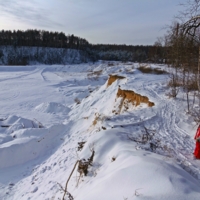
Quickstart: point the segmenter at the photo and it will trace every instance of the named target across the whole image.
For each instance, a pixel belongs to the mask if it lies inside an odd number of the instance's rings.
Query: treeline
[[[160,45],[151,45],[153,46],[145,45],[147,46],[139,45],[134,46],[132,45],[117,45],[103,44],[99,44],[97,45],[92,45],[92,49],[95,54],[96,55],[97,55],[99,59],[104,60],[108,60],[125,61],[144,62],[164,63],[165,59],[165,48]]]
[[[150,62],[161,63],[164,61],[165,49],[161,45],[145,46],[139,45],[135,46],[131,45],[119,45],[99,44],[95,45],[91,44],[85,39],[73,35],[66,35],[62,32],[53,32],[41,30],[27,30],[25,31],[17,30],[12,31],[8,30],[0,30],[0,47],[10,46],[14,48],[25,47],[41,47],[50,48],[75,49],[85,51],[85,55],[88,57],[84,60],[98,61],[96,60],[108,60],[125,61],[146,62]],[[6,52],[1,50],[0,55],[0,59],[6,56],[2,54]],[[15,57],[20,55],[18,53]],[[13,57],[10,54],[9,57]],[[51,61],[49,64],[53,62]],[[27,52],[26,55],[27,58]]]
[[[74,34],[66,36],[63,32],[52,32],[41,30],[29,30],[23,31],[19,30],[15,31],[7,30],[1,30],[0,33],[0,46],[5,46],[12,45],[16,47],[19,46],[43,47],[64,48],[78,49],[82,49],[89,45],[88,41],[82,38],[72,35]]]

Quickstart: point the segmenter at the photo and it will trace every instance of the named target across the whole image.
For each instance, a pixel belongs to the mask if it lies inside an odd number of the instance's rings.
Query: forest
[[[80,54],[85,56],[82,62],[90,60],[90,61],[105,60],[127,61],[142,62],[146,62],[163,63],[164,59],[165,52],[165,48],[160,45],[145,45],[147,46],[140,45],[132,46],[134,45],[100,44],[91,44],[85,39],[73,35],[66,35],[62,32],[52,32],[41,30],[25,30],[27,31],[16,30],[12,31],[8,30],[0,30],[0,63],[5,65],[7,64],[18,65],[27,64],[34,60],[40,63],[44,61],[40,56],[43,54],[48,57],[47,53],[49,48],[57,55],[53,60],[46,59],[44,63],[47,64],[63,64],[63,59],[60,57],[64,55],[57,52],[66,52],[66,49],[76,49]],[[33,50],[30,50],[30,53],[27,53],[27,47],[29,47],[32,49],[36,48],[40,48],[41,55],[35,54],[33,57]],[[15,58],[13,61],[13,56]],[[43,53],[41,52],[43,49]]]

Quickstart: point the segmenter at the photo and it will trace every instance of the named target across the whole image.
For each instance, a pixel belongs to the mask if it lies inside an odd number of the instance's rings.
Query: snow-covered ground
[[[200,160],[193,159],[193,152],[195,143],[193,138],[197,127],[192,118],[186,112],[186,103],[181,92],[176,100],[170,98],[166,95],[168,92],[167,83],[170,75],[143,74],[137,68],[139,64],[114,62],[112,63],[98,62],[94,64],[66,65],[55,65],[49,66],[45,65],[25,66],[0,66],[0,191],[0,199],[5,200],[9,199],[16,200],[50,200],[63,199],[65,185],[68,179],[67,188],[75,200],[131,200],[135,199],[160,200],[200,200]],[[118,87],[122,90],[131,90],[146,97],[156,105],[149,107],[144,102],[136,107],[127,102],[123,106],[121,97],[117,97]],[[89,166],[87,176],[80,175],[76,167],[70,178],[70,175],[77,161],[91,159],[91,166]],[[107,80],[111,74],[126,77],[116,81],[107,88]],[[166,68],[162,65],[150,65],[152,67]],[[65,199],[69,198],[65,194]]]

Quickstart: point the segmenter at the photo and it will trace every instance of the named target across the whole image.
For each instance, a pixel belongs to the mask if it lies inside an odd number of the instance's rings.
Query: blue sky
[[[174,16],[178,14],[179,11],[183,9],[179,4],[188,1],[186,0],[0,0],[0,29],[9,30],[14,30],[39,29],[53,31],[63,32],[67,35],[72,34],[86,39],[93,44],[99,43],[110,44],[128,44],[135,45],[139,44],[143,45],[147,44],[148,45],[154,44],[157,37],[163,36],[166,31],[164,27],[170,24]]]

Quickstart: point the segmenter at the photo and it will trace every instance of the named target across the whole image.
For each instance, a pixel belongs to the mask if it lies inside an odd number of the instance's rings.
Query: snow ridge
[[[137,70],[138,63],[126,63],[116,62],[110,63],[100,61],[94,64],[39,66],[31,66],[26,70],[22,67],[8,67],[0,72],[0,84],[2,89],[0,93],[3,98],[0,102],[2,109],[0,117],[0,199],[11,200],[44,199],[63,199],[63,189],[76,162],[87,160],[95,150],[93,159],[86,176],[82,175],[75,169],[68,183],[68,192],[77,200],[103,200],[143,199],[165,200],[172,199],[177,200],[200,199],[200,161],[193,158],[194,141],[193,139],[196,129],[191,117],[185,113],[186,102],[180,98],[176,100],[170,99],[165,95],[167,91],[167,75],[143,74]],[[120,112],[116,113],[121,101],[116,95],[119,87],[123,90],[131,90],[143,96],[147,96],[154,106],[150,107],[142,103],[137,106],[130,104]],[[107,87],[107,81],[110,74],[126,77],[123,79],[117,80]]]

